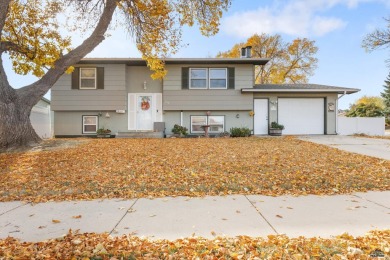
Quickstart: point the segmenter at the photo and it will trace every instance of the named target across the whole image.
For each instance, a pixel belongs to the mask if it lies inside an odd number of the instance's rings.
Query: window
[[[192,67],[190,70],[190,88],[195,89],[207,89],[207,69],[199,68],[193,69]]]
[[[209,125],[209,133],[219,133],[224,132],[224,121],[225,117],[223,116],[191,116],[191,133],[204,133],[204,129],[201,127],[205,125]]]
[[[189,82],[190,80],[190,84],[189,88],[192,89],[227,89],[227,69],[225,68],[209,68],[211,69],[203,68],[190,68],[190,77]]]
[[[98,120],[98,116],[84,116],[82,117],[83,125],[83,134],[97,133]]]
[[[209,77],[209,88],[212,89],[226,89],[227,87],[227,70],[225,69],[218,69],[210,68],[209,71],[210,76]]]
[[[80,89],[96,89],[96,68],[80,68]]]
[[[224,116],[209,116],[208,119],[208,124],[210,125],[209,132],[212,133],[217,133],[224,132]]]
[[[200,126],[207,125],[207,116],[191,116],[191,133],[204,133],[204,129]]]

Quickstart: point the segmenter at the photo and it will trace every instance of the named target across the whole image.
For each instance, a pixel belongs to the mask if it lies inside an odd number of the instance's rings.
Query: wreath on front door
[[[150,101],[149,97],[142,97],[141,105],[141,109],[145,111],[149,109],[150,107]]]

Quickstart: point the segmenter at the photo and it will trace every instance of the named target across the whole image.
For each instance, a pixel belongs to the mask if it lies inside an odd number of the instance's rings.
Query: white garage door
[[[324,98],[278,98],[278,123],[284,125],[285,129],[283,130],[283,134],[291,135],[310,134],[324,134]]]

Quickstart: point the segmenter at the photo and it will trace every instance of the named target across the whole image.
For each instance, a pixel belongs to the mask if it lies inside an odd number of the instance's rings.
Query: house
[[[152,80],[150,71],[142,59],[107,58],[87,58],[80,61],[72,74],[64,74],[52,88],[52,109],[55,113],[54,130],[55,137],[63,137],[96,135],[96,131],[100,128],[110,129],[113,135],[119,133],[153,131],[160,127],[158,122],[164,122],[166,135],[170,135],[174,125],[178,124],[187,127],[190,135],[204,135],[204,125],[209,126],[209,134],[215,134],[229,130],[233,127],[247,127],[253,130],[254,134],[267,135],[270,122],[276,121],[285,126],[284,134],[336,134],[337,102],[340,95],[355,93],[357,89],[308,84],[255,85],[254,67],[267,64],[268,59],[245,58],[168,58],[164,60],[168,72],[164,80]]]
[[[38,135],[39,137],[44,138],[50,138],[53,136],[52,131],[52,115],[50,107],[50,100],[47,99],[43,97],[36,105],[32,108],[30,116],[30,121],[35,131]]]

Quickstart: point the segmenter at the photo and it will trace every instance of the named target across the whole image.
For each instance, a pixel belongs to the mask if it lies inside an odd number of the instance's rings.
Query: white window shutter
[[[128,96],[128,130],[136,130],[136,94],[129,93]]]
[[[155,96],[155,101],[156,105],[155,109],[156,113],[155,121],[157,122],[161,122],[163,121],[162,114],[163,110],[162,112],[162,93],[156,93]]]

